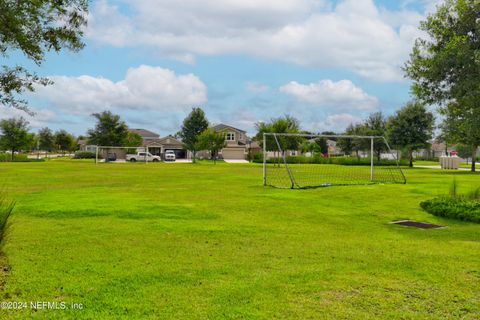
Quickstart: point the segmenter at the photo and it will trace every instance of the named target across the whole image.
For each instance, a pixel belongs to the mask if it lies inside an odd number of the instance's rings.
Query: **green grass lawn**
[[[415,160],[413,164],[415,165],[413,166],[440,166],[440,165],[439,161],[423,160]]]
[[[8,262],[3,275],[2,301],[52,301],[83,304],[83,310],[0,310],[0,318],[100,319],[374,319],[480,319],[480,225],[435,217],[422,211],[418,202],[446,192],[455,176],[461,190],[480,185],[480,174],[424,169],[406,169],[407,184],[332,187],[302,190],[276,189],[262,186],[262,169],[260,165],[196,164],[93,164],[87,161],[48,161],[41,163],[0,163],[0,180],[17,202],[2,248]],[[447,225],[445,229],[423,230],[392,225],[388,222],[401,219],[410,219]]]

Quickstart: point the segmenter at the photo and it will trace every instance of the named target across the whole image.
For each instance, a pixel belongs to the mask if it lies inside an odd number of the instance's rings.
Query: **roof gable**
[[[128,129],[129,132],[134,133],[139,135],[143,138],[147,137],[148,138],[159,138],[160,136],[160,135],[151,131],[144,129]]]
[[[237,131],[242,133],[246,133],[246,131],[240,129],[224,124],[219,124],[212,126],[213,127],[210,127],[216,131],[232,130]]]
[[[183,142],[179,140],[172,136],[165,136],[167,137],[160,138],[158,141],[159,143],[174,144],[183,144]]]

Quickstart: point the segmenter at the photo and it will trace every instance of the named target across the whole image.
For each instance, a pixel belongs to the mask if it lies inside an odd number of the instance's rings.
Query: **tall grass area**
[[[345,186],[298,190],[272,188],[262,186],[262,164],[190,163],[100,163],[95,165],[92,160],[62,160],[37,163],[0,163],[0,182],[16,202],[14,214],[9,218],[8,236],[4,237],[2,250],[8,258],[9,271],[6,283],[0,290],[0,301],[36,301],[82,303],[83,309],[0,310],[0,319],[328,319],[480,319],[480,225],[431,215],[421,209],[419,203],[446,192],[446,186],[457,176],[459,193],[464,193],[477,184],[480,175],[467,172],[420,169],[405,169],[408,184]],[[407,219],[444,225],[449,228],[425,230],[394,225],[389,222]]]
[[[15,204],[15,202],[9,199],[6,194],[5,192],[0,191],[0,242],[2,241],[8,219],[10,216],[14,208]]]
[[[3,240],[7,225],[7,222],[13,210],[15,203],[8,198],[5,193],[0,191],[0,294],[4,289],[5,284],[7,277],[8,265],[8,261],[3,251]]]

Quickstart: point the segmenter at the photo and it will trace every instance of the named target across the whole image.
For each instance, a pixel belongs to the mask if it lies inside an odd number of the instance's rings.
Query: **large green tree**
[[[124,121],[121,120],[120,116],[114,114],[109,111],[104,111],[100,113],[95,113],[91,115],[97,120],[95,128],[88,130],[88,143],[101,146],[124,146],[126,140],[128,136],[128,128]]]
[[[435,142],[441,144],[439,143],[443,143],[444,145],[444,155],[447,156],[448,154],[448,150],[449,146],[454,144],[454,142],[450,140],[453,139],[447,135],[449,134],[443,129],[443,126],[447,123],[443,123],[438,127],[442,130],[439,135],[435,138]]]
[[[76,141],[73,135],[62,129],[55,132],[54,139],[55,137],[55,143],[56,147],[64,153],[66,151],[73,151],[74,146],[76,146]]]
[[[365,134],[371,136],[386,136],[386,130],[387,120],[384,115],[380,112],[376,112],[369,115],[369,117],[365,121],[363,129]],[[386,150],[386,145],[382,139],[375,139],[374,142],[373,150],[379,162],[381,157],[381,153]],[[369,150],[370,146],[366,147],[368,146],[364,145],[370,142],[362,138],[361,143],[363,148]]]
[[[40,129],[37,136],[38,136],[38,146],[40,150],[42,150],[50,152],[55,148],[55,138],[53,133],[51,129],[47,127],[43,127],[45,128]]]
[[[471,150],[470,146],[465,145],[461,144],[457,144],[454,148],[458,155],[460,157],[467,161],[467,163],[468,165],[469,157],[471,157]],[[472,159],[472,161],[476,161],[476,159]]]
[[[414,81],[413,90],[416,95],[428,103],[439,105],[439,112],[444,115],[445,120],[444,129],[448,136],[457,142],[471,146],[471,155],[475,159],[480,140],[480,85],[480,28],[479,24],[480,8],[480,0],[446,0],[443,4],[437,7],[437,11],[429,16],[421,24],[421,30],[427,34],[426,38],[417,39],[409,60],[405,66],[406,75]],[[473,160],[471,170],[475,172],[475,164]]]
[[[322,153],[322,150],[320,146],[314,141],[305,140],[300,147],[302,153],[309,153],[313,156],[317,153]]]
[[[227,143],[225,137],[225,132],[218,132],[211,128],[209,128],[204,131],[198,136],[197,146],[196,149],[199,150],[207,150],[211,153],[211,157],[214,161],[215,165],[218,154],[218,152],[225,147]]]
[[[46,52],[51,51],[59,52],[63,49],[77,51],[85,47],[81,40],[87,20],[88,0],[63,0],[59,1],[47,0],[1,0],[0,5],[0,55],[6,63],[0,67],[0,104],[28,111],[27,102],[18,96],[25,91],[34,91],[35,84],[46,85],[52,83],[46,78],[40,77],[23,66],[16,65],[12,62],[8,61],[12,53],[20,52],[29,60],[39,66],[44,62]]]
[[[409,157],[409,163],[410,167],[413,167],[413,152],[420,149],[427,148],[433,132],[434,124],[434,117],[432,113],[428,112],[424,104],[418,101],[414,101],[406,104],[404,107],[397,111],[395,115],[390,118],[387,127],[387,134],[388,138],[395,147],[407,150]]]
[[[329,149],[328,151],[329,146],[328,145],[327,138],[321,137],[314,139],[314,143],[316,143],[317,144],[319,148],[321,153],[324,155],[328,155]]]
[[[187,150],[191,151],[193,155],[193,163],[196,159],[197,147],[198,139],[199,135],[207,129],[209,124],[204,112],[201,108],[197,107],[196,108],[192,108],[192,110],[188,116],[184,119],[183,124],[179,133],[181,139]]]
[[[138,134],[133,132],[128,132],[124,142],[124,145],[128,147],[137,147],[141,146],[143,142],[143,138]]]
[[[299,120],[292,116],[288,115],[284,115],[283,117],[273,118],[267,123],[263,122],[259,122],[255,124],[257,132],[255,139],[263,148],[263,133],[278,133],[295,134],[300,133],[300,124]],[[276,141],[272,136],[268,136],[266,140],[266,147],[267,151],[279,152],[278,143],[283,151],[288,150],[298,150],[304,143],[306,139],[299,137],[292,137],[278,136]]]
[[[11,153],[11,159],[13,162],[15,152],[20,150],[23,148],[28,148],[30,144],[33,137],[29,132],[28,122],[23,117],[19,118],[4,119],[0,121],[0,148],[4,150],[9,150]]]
[[[370,146],[367,146],[366,140],[357,138],[338,138],[337,141],[337,147],[343,152],[347,155],[351,155],[354,151],[357,158],[360,158],[360,150],[369,150]],[[346,129],[343,135],[356,136],[366,136],[366,129],[364,124],[359,123],[357,124],[350,124]]]

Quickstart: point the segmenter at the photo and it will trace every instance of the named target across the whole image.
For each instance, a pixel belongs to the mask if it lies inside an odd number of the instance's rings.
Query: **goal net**
[[[386,139],[380,136],[315,135],[300,134],[265,133],[262,141],[263,155],[263,167],[264,185],[282,188],[303,188],[342,185],[350,185],[384,183],[406,183],[406,179],[400,166],[396,152],[392,151]]]

